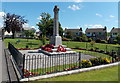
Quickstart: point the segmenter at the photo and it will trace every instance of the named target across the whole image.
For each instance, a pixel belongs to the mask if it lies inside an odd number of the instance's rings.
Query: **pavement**
[[[1,64],[0,71],[0,83],[6,81],[8,81],[9,78],[8,77],[7,69],[6,64],[6,60],[4,54],[4,49],[2,40],[0,40],[0,66]]]
[[[18,81],[14,70],[13,66],[9,57],[11,55],[7,55],[10,53],[8,53],[8,49],[6,49],[4,44],[2,40],[0,40],[0,66],[1,64],[0,71],[0,83],[6,83],[7,81],[7,83],[15,81],[16,83]]]

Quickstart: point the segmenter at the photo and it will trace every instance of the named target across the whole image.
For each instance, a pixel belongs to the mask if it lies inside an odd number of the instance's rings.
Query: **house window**
[[[99,35],[101,35],[101,32],[99,32]]]
[[[95,32],[92,33],[95,34]]]
[[[78,33],[75,34],[78,35]]]
[[[89,34],[90,34],[90,32],[86,33]]]
[[[117,33],[113,33],[113,35],[117,35]]]

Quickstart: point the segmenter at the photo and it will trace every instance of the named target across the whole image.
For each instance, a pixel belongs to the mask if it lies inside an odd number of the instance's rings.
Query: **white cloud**
[[[36,19],[41,20],[43,18],[40,16]]]
[[[84,27],[93,28],[102,28],[104,27],[100,24],[96,24],[94,25],[84,25]]]
[[[0,12],[0,27],[3,27],[3,16],[6,15],[4,12]]]
[[[29,27],[29,24],[26,23],[22,26],[25,27]]]
[[[111,15],[108,17],[113,18],[116,16]]]
[[[73,1],[78,3],[83,2],[83,0],[73,0]]]
[[[35,29],[35,26],[32,26],[30,27]]]
[[[102,15],[98,13],[96,13],[96,16],[102,17]]]
[[[80,10],[81,9],[80,5],[71,5],[73,6],[68,6],[68,8],[74,10],[75,11],[76,10]]]
[[[4,27],[2,26],[4,25],[0,23],[0,28]]]
[[[0,12],[0,19],[2,19],[5,14],[4,12]]]

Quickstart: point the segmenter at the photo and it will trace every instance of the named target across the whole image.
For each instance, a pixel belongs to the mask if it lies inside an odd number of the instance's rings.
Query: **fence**
[[[22,72],[23,67],[24,57],[22,55],[12,44],[8,43],[8,48],[10,52],[10,53],[12,56],[12,61],[15,65],[17,69],[19,72],[19,73],[23,79],[23,70]]]
[[[24,71],[24,75],[27,76],[42,75],[50,73],[53,73],[63,71],[74,69],[79,68],[81,68],[81,63],[80,65],[81,61],[81,53],[68,53],[66,54],[55,54],[50,56],[44,55],[32,55],[34,56],[27,55],[23,55],[25,56]]]

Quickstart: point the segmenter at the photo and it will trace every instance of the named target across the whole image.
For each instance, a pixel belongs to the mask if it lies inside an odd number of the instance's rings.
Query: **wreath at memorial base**
[[[54,47],[54,45],[48,44],[46,46],[42,46],[41,49],[47,51],[48,52],[52,52],[52,50]]]
[[[61,45],[59,45],[57,51],[58,52],[66,52],[66,49]]]

